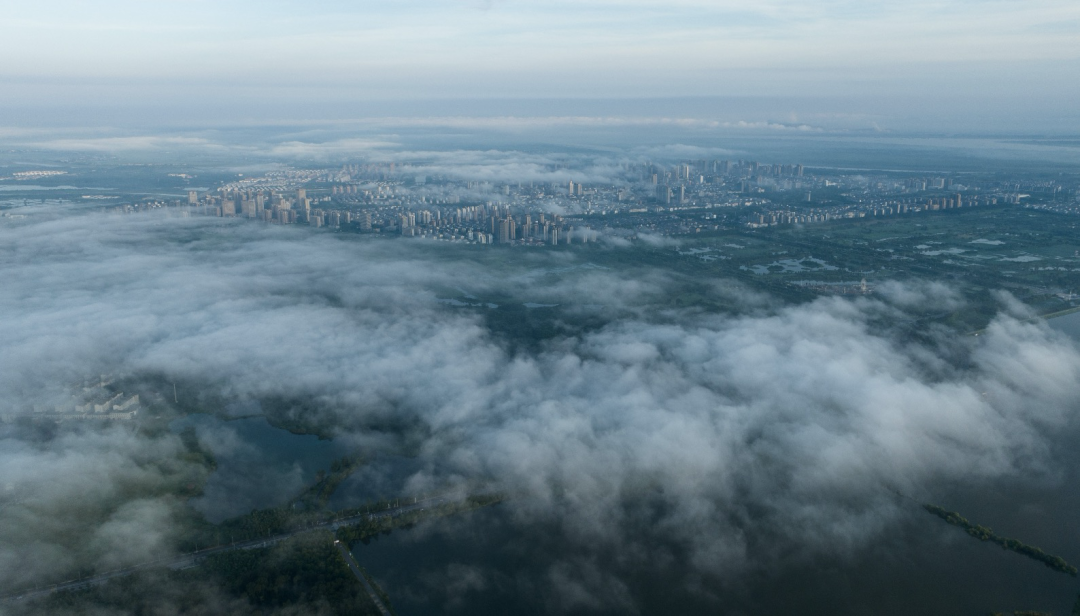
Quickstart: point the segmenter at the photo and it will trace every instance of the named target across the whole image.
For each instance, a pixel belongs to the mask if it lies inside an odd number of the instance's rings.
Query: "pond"
[[[190,427],[194,428],[201,444],[212,452],[217,461],[217,468],[209,477],[202,496],[193,499],[192,506],[214,523],[258,509],[275,507],[286,503],[315,481],[318,471],[329,469],[332,461],[350,453],[344,445],[310,435],[299,435],[272,426],[262,416],[227,420],[212,415],[194,414],[173,421],[169,426],[175,433]]]

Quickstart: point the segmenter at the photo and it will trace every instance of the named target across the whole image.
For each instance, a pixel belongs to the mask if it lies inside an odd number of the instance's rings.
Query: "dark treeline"
[[[441,504],[420,510],[409,511],[399,515],[371,517],[351,525],[339,528],[336,533],[338,539],[348,544],[360,542],[366,545],[380,534],[389,535],[394,529],[411,527],[422,521],[469,511],[501,502],[506,497],[500,494],[472,495],[461,501]]]
[[[381,587],[371,575],[367,571],[362,565],[359,569],[361,573],[371,587],[375,594],[382,603],[385,608],[390,612],[392,616],[396,616],[396,612],[393,607],[392,603],[389,596]]]
[[[319,530],[300,534],[272,546],[229,551],[205,556],[196,567],[183,570],[153,569],[114,579],[100,585],[77,590],[60,592],[12,606],[11,616],[27,616],[31,614],[88,615],[117,612],[138,614],[179,613],[291,614],[300,613],[378,615],[378,611],[333,544],[334,536],[326,531]],[[378,515],[391,501],[381,501],[366,507],[374,514],[356,524],[338,529],[337,538],[346,543],[363,542],[396,529],[410,528],[422,521],[469,511],[501,502],[505,496],[498,494],[469,496],[460,501],[439,504],[394,515]],[[283,529],[296,522],[280,510],[268,510],[244,516],[245,522],[261,529],[272,527]],[[390,606],[390,597],[363,571],[384,604]]]
[[[187,531],[178,543],[179,551],[186,553],[239,542],[270,537],[312,527],[335,520],[368,514],[377,514],[404,502],[399,499],[382,499],[352,508],[337,510],[325,509],[326,502],[336,485],[350,474],[359,462],[349,461],[338,462],[338,469],[323,477],[289,504],[281,507],[258,510],[216,524],[212,524],[197,516],[189,520]]]
[[[217,554],[207,558],[201,567],[229,594],[243,596],[254,605],[263,608],[277,608],[287,606],[324,607],[337,614],[379,614],[360,583],[356,580],[338,551],[334,548],[332,536],[327,532],[316,532],[297,536],[277,547],[248,550],[239,550]]]
[[[272,547],[233,551],[209,556],[198,567],[177,571],[162,569],[143,571],[131,576],[113,579],[104,584],[80,590],[61,592],[34,600],[6,606],[11,616],[46,614],[61,616],[99,616],[103,614],[227,614],[268,616],[301,614],[378,616],[379,612],[336,548],[329,532],[313,532],[297,536]]]
[[[958,513],[930,504],[922,505],[929,512],[939,517],[952,525],[963,528],[969,535],[983,541],[989,541],[1003,548],[1028,557],[1043,563],[1046,567],[1077,577],[1077,568],[1070,565],[1063,559],[1046,553],[1039,548],[1027,545],[1017,540],[998,536],[990,528],[972,523]]]
[[[366,461],[361,457],[344,457],[332,461],[329,473],[319,471],[316,483],[302,492],[292,503],[292,507],[307,510],[315,510],[324,509],[328,504],[329,500],[340,484],[362,466]]]

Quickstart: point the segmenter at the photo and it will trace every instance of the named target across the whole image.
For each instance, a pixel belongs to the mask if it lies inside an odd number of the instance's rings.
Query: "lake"
[[[328,470],[332,461],[349,453],[345,445],[310,435],[299,435],[271,426],[262,416],[228,420],[211,415],[195,414],[173,421],[169,427],[176,433],[190,426],[195,429],[201,444],[212,452],[217,461],[217,468],[209,477],[202,496],[193,499],[192,506],[214,523],[258,509],[274,507],[286,503],[315,481],[318,471]]]

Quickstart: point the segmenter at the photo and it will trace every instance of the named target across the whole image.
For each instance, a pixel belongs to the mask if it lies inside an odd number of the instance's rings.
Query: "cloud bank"
[[[753,314],[738,316],[670,309],[660,300],[674,288],[664,272],[592,268],[585,253],[492,253],[340,236],[221,220],[41,213],[0,226],[0,342],[0,405],[21,412],[61,395],[62,385],[99,373],[155,374],[204,387],[229,400],[286,400],[283,409],[374,448],[408,441],[420,463],[402,491],[482,479],[517,496],[509,504],[518,523],[548,523],[579,547],[618,553],[621,567],[660,559],[658,541],[684,550],[695,573],[712,576],[745,573],[788,559],[857,552],[901,517],[896,492],[919,495],[944,481],[985,482],[1022,473],[1053,478],[1048,438],[1076,429],[1071,411],[1080,399],[1080,350],[1047,327],[1002,315],[977,339],[943,334],[934,348],[902,339],[878,327],[923,297],[941,304],[959,301],[937,285],[889,285],[889,302],[830,298],[783,308],[746,292]],[[12,431],[0,440],[0,456],[12,494],[27,494],[4,514],[8,538],[0,543],[0,586],[25,577],[17,564],[26,555],[62,550],[39,525],[69,528],[73,517],[59,501],[89,481],[108,498],[129,478],[131,464],[149,444],[127,431],[66,435],[48,445],[31,445]],[[516,344],[492,308],[451,306],[439,299],[459,294],[559,306],[553,334],[528,345]],[[154,500],[125,503],[93,534],[117,559],[134,528],[168,547],[172,508]],[[576,579],[577,592],[615,593],[624,583],[602,564],[577,577],[565,562],[552,564],[549,580]],[[704,293],[743,294],[736,284],[709,280]],[[14,541],[18,532],[44,538],[30,545]],[[567,594],[562,605],[590,605]]]

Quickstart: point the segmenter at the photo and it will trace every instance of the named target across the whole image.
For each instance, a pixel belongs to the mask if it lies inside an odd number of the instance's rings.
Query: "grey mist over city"
[[[206,3],[48,0],[4,6],[0,77],[0,615],[373,614],[1069,615],[1080,610],[1080,107],[1080,5],[1062,0],[918,2],[478,1]]]

